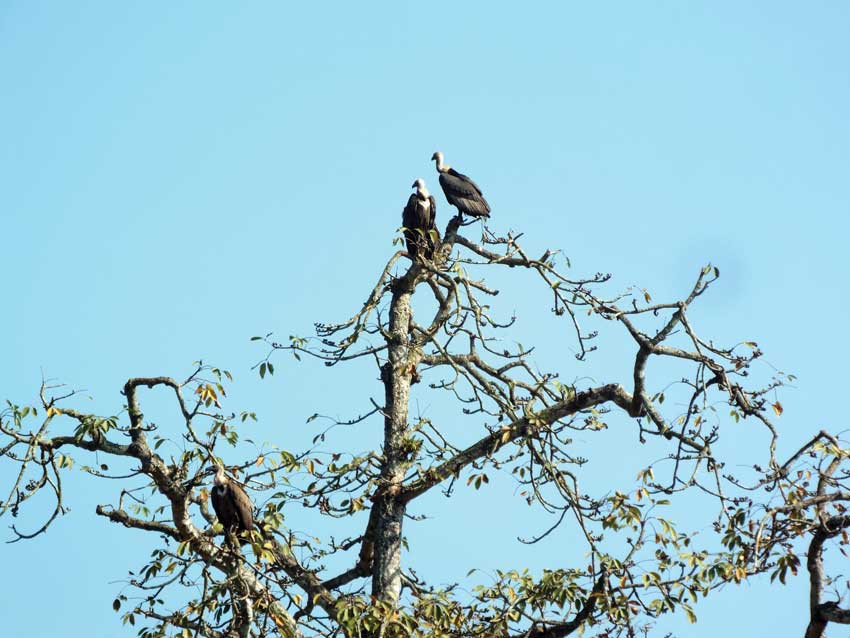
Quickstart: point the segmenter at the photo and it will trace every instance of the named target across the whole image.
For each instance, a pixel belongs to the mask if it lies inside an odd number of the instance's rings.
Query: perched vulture
[[[219,521],[224,528],[226,533],[230,532],[237,533],[244,531],[250,531],[254,530],[253,509],[252,502],[245,492],[238,484],[227,477],[222,466],[218,466],[214,480],[214,485],[211,492],[211,501]]]
[[[435,239],[438,238],[435,222],[436,212],[436,203],[434,197],[426,189],[424,181],[420,178],[415,181],[412,186],[416,190],[409,198],[402,215],[402,221],[408,252],[412,260],[416,260],[417,255],[421,255],[428,259],[432,259],[435,247]]]
[[[443,153],[435,152],[431,159],[436,161],[436,167],[439,174],[439,181],[449,203],[457,208],[460,212],[473,217],[489,217],[490,207],[478,186],[468,177],[443,164]]]

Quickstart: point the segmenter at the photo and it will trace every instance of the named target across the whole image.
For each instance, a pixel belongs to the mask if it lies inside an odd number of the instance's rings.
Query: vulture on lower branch
[[[420,177],[411,186],[417,190],[411,194],[403,211],[402,220],[408,253],[412,260],[416,260],[417,254],[432,260],[436,241],[440,238],[435,224],[436,210],[436,201],[426,188],[424,182]]]
[[[218,466],[214,480],[214,485],[211,492],[211,499],[214,510],[227,535],[230,531],[236,534],[243,531],[250,531],[254,530],[253,507],[251,500],[242,488],[234,481],[227,477],[223,467]]]
[[[490,207],[478,186],[467,176],[458,172],[449,166],[443,164],[443,153],[435,152],[431,159],[436,161],[436,167],[439,174],[439,181],[449,203],[457,208],[460,212],[473,217],[489,217]]]

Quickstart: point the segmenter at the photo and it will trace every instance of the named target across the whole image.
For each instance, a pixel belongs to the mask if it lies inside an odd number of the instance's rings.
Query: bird
[[[245,491],[234,481],[226,476],[223,466],[218,465],[215,475],[213,487],[211,491],[211,499],[214,510],[227,535],[231,533],[237,534],[244,531],[254,531],[253,504]]]
[[[435,225],[436,209],[436,201],[426,188],[424,180],[417,178],[411,186],[416,189],[410,196],[402,214],[402,223],[407,247],[411,260],[416,260],[417,254],[432,260],[436,242],[440,237]]]
[[[443,153],[438,151],[433,154],[431,159],[436,162],[436,168],[439,174],[439,181],[449,203],[457,208],[459,212],[476,218],[489,217],[491,209],[477,184],[467,176],[458,172],[449,166],[443,164]]]

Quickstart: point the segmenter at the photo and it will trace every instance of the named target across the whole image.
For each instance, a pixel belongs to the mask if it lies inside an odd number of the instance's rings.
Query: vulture
[[[457,208],[459,212],[477,218],[482,217],[489,218],[490,207],[478,186],[467,176],[456,171],[452,168],[443,164],[443,153],[435,152],[431,159],[435,161],[437,170],[439,174],[439,181],[449,203]]]
[[[439,237],[435,224],[436,210],[436,203],[434,197],[428,193],[423,180],[419,177],[411,186],[416,189],[410,196],[402,214],[402,221],[408,252],[412,260],[416,260],[417,254],[432,260],[435,247],[435,238]]]
[[[214,485],[211,492],[211,501],[215,512],[226,533],[238,533],[244,531],[250,531],[254,530],[253,509],[252,502],[246,493],[237,483],[226,476],[223,467],[218,466],[214,480]]]

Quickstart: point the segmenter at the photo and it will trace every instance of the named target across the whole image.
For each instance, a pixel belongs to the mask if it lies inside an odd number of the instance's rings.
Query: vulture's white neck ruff
[[[214,480],[214,486],[220,490],[220,491],[224,491],[226,488],[228,483],[228,479],[226,475],[222,469],[218,469],[215,475]]]

